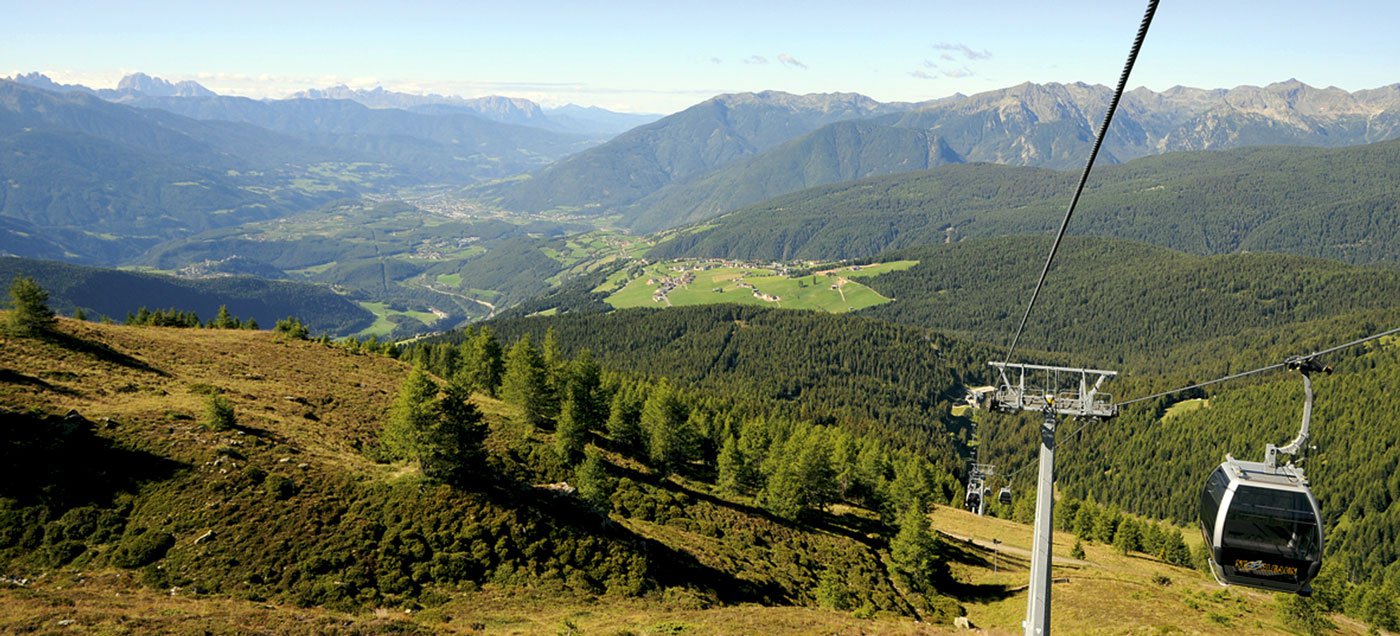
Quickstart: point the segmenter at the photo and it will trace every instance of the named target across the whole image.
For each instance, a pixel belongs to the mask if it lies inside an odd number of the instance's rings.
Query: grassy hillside
[[[1396,207],[1400,168],[1400,140],[1342,149],[1273,147],[1214,152],[1176,153],[1097,168],[1076,214],[1071,232],[1125,238],[1199,254],[1218,254],[1245,251],[1276,251],[1362,263],[1400,261],[1400,213]],[[828,259],[872,256],[887,249],[960,240],[964,238],[1053,231],[1059,224],[1072,191],[1075,174],[1036,169],[979,164],[942,167],[923,172],[872,178],[793,193],[708,221],[706,227],[659,245],[653,258],[710,257],[746,259]]]
[[[690,475],[660,476],[626,457],[605,451],[608,469],[620,478],[608,519],[537,485],[559,478],[547,458],[550,432],[521,428],[515,407],[477,395],[489,423],[492,478],[469,489],[430,484],[410,465],[372,460],[378,431],[407,367],[398,361],[263,333],[104,326],[61,320],[59,338],[5,340],[0,362],[0,558],[0,629],[13,631],[60,628],[116,631],[261,630],[280,633],[750,633],[944,633],[946,628],[913,620],[909,591],[889,579],[888,535],[873,512],[841,503],[803,523],[767,515],[750,497],[732,495]],[[1118,633],[1125,625],[1204,631],[1223,624],[1242,633],[1278,633],[1283,624],[1268,596],[1218,591],[1200,572],[1167,566],[1138,553],[1123,558],[1091,544],[1085,561],[1064,564],[1069,581],[1057,587],[1056,626],[1077,633]],[[1022,610],[1026,528],[941,508],[932,513],[940,560],[949,570],[938,591],[965,608],[976,625],[1012,632]],[[201,423],[207,395],[218,390],[237,408],[237,426],[217,431]],[[840,572],[839,596],[831,596],[829,572]],[[1345,633],[1361,633],[1359,625],[1337,617]],[[989,540],[1001,541],[993,559]]]
[[[401,630],[408,615],[425,630],[470,633],[486,629],[533,633],[558,629],[565,621],[652,632],[671,622],[729,633],[769,616],[795,634],[815,625],[905,633],[919,632],[908,603],[885,575],[880,544],[842,526],[865,523],[861,514],[831,526],[788,523],[687,479],[659,477],[619,456],[608,460],[621,479],[611,521],[540,485],[561,477],[546,457],[550,435],[515,425],[516,409],[485,397],[476,398],[491,424],[492,478],[467,490],[427,483],[411,465],[378,463],[368,457],[406,366],[396,361],[267,334],[93,325],[64,320],[55,340],[8,339],[0,363],[0,409],[5,409],[0,486],[0,598],[7,627],[25,628],[53,621],[53,608],[83,603],[63,619],[107,623],[138,608],[159,610],[138,623],[160,631],[209,624],[225,630],[261,608],[273,608],[250,624],[276,631],[307,616],[314,626],[343,611],[358,614],[353,625]],[[825,566],[846,572],[865,619],[815,608],[817,580]],[[218,390],[234,404],[239,422],[230,430],[213,430],[202,423],[207,395]],[[362,614],[375,607],[395,621],[375,621]],[[761,603],[757,613],[732,609],[742,603]],[[196,604],[209,613],[194,619],[187,614]],[[114,601],[123,590],[132,592],[129,605]]]

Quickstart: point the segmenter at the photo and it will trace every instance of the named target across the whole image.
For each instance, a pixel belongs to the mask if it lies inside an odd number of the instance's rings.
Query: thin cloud
[[[924,60],[922,64],[924,69],[930,69],[932,72],[921,69],[910,72],[911,76],[921,79],[932,79],[947,78],[960,79],[974,76],[975,74],[970,68],[964,65],[956,68],[946,68],[940,66],[932,60]]]
[[[765,57],[760,55],[752,55],[747,58],[743,59],[743,63],[748,64],[759,65],[768,64],[769,60]]]
[[[785,53],[780,53],[777,57],[778,61],[783,64],[789,66],[806,70],[808,66],[795,58]]]
[[[949,61],[954,61],[959,53],[963,59],[972,61],[990,59],[993,54],[987,49],[975,50],[963,43],[955,43],[941,42],[933,45],[934,50],[944,51],[942,58]]]
[[[710,57],[707,61],[713,64],[714,64],[718,65],[723,63],[721,59],[717,57]]]

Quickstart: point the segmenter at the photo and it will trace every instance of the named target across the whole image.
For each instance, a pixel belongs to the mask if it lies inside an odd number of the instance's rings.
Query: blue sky
[[[937,2],[830,1],[584,2],[262,2],[86,2],[0,0],[0,75],[40,70],[60,81],[110,88],[125,73],[142,71],[172,80],[194,79],[221,93],[278,98],[300,89],[335,85],[474,96],[498,94],[530,98],[548,105],[578,103],[636,112],[673,112],[719,93],[771,89],[793,92],[859,92],[883,101],[916,101],[1001,88],[1027,81],[1115,83],[1146,1]],[[1349,3],[1163,0],[1131,84],[1159,90],[1178,85],[1214,88],[1297,79],[1313,85],[1357,90],[1400,82],[1400,4],[1390,0]]]

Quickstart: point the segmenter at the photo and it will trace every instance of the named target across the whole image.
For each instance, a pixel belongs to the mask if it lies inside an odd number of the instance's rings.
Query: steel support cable
[[[1157,7],[1159,0],[1149,0],[1148,4],[1114,93],[1073,196],[1022,319],[1008,347],[1004,362],[1009,363],[1029,318],[1032,309],[1043,286],[1050,268],[1087,181],[1110,125],[1113,116],[1120,101]]]
[[[1116,406],[1121,407],[1219,383],[1263,372],[1285,367],[1287,362],[1270,365],[1179,388],[1121,402]],[[1298,359],[1307,360],[1332,353],[1391,335],[1400,334],[1400,327],[1394,328],[1303,356],[1298,356]],[[1086,421],[1064,437],[1060,445],[1072,441],[1078,433],[1088,426],[1090,422]],[[1033,464],[1027,464],[1005,476],[1008,482],[1015,476]]]
[[[1179,388],[1125,401],[1118,404],[1119,408],[1129,405],[1219,383],[1262,372],[1284,367],[1287,362],[1283,362],[1226,376],[1216,379]],[[1301,359],[1310,359],[1348,348],[1387,336],[1400,333],[1400,327],[1392,329],[1358,339],[1347,343],[1299,357]]]

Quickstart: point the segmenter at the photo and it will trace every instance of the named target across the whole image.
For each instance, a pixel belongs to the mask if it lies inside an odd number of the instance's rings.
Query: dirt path
[[[999,543],[994,544],[990,541],[960,535],[940,530],[939,534],[954,540],[968,542],[981,548],[1029,560],[1032,555],[1032,551]],[[1056,565],[1092,566],[1090,562],[1066,557],[1054,556],[1053,561]]]

